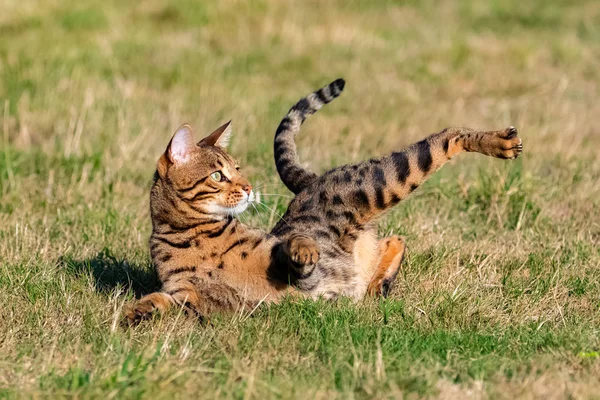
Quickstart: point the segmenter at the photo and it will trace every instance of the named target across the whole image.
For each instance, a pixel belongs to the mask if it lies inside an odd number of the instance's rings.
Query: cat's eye
[[[218,172],[215,172],[210,175],[212,179],[218,182],[220,182],[224,180],[224,177],[220,171],[216,171]]]

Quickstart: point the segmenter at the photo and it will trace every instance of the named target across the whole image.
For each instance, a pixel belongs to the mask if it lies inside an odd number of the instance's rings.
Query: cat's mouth
[[[228,208],[226,213],[233,216],[236,216],[246,211],[250,203],[249,201],[241,201],[238,205]]]
[[[236,205],[231,207],[218,205],[212,205],[210,211],[215,214],[227,215],[236,216],[242,213],[247,210],[251,203],[255,202],[255,195],[253,191],[251,191],[250,194],[243,192],[243,197]]]

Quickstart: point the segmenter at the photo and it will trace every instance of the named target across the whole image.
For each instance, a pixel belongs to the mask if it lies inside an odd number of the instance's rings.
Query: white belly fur
[[[368,230],[360,234],[354,245],[354,259],[357,276],[356,288],[353,297],[357,300],[361,299],[365,296],[368,285],[372,278],[379,263],[381,255],[379,251],[378,238],[375,232]]]

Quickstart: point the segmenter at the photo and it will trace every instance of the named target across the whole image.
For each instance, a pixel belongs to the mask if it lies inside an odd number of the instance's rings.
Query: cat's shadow
[[[73,258],[69,256],[63,256],[58,261],[59,265],[69,272],[77,276],[81,276],[89,274],[93,277],[96,291],[103,293],[109,293],[118,288],[126,290],[132,290],[137,298],[149,293],[156,291],[160,288],[160,282],[153,267],[149,261],[146,265],[135,264],[121,258],[113,256],[109,249],[104,249],[95,256],[87,259],[79,260]]]

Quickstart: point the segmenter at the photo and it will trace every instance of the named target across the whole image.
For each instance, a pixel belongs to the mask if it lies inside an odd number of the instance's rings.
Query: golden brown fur
[[[279,298],[289,289],[287,284],[271,280],[267,273],[273,247],[280,241],[264,232],[247,227],[232,217],[241,203],[248,203],[252,195],[251,186],[239,171],[239,165],[223,148],[230,133],[230,126],[226,124],[198,144],[194,143],[191,128],[185,125],[178,129],[166,151],[159,159],[150,198],[153,231],[150,240],[151,255],[163,286],[161,291],[144,297],[128,310],[127,317],[131,322],[147,316],[156,309],[164,310],[173,305],[178,304],[203,315],[218,311],[229,311],[242,307],[253,307],[264,299],[274,300]],[[211,175],[218,172],[223,181],[218,181]]]
[[[320,176],[301,168],[296,155],[293,137],[304,119],[341,93],[344,81],[339,80],[303,99],[291,109],[277,131],[275,141],[276,164],[282,180],[297,195],[271,234],[246,226],[234,218],[253,201],[251,184],[240,174],[238,164],[224,149],[230,134],[230,126],[226,124],[196,144],[190,127],[185,125],[178,129],[158,163],[150,198],[153,231],[150,240],[151,255],[163,286],[161,291],[145,296],[126,312],[127,320],[134,322],[146,317],[156,310],[164,310],[176,304],[203,316],[218,311],[232,311],[242,307],[251,308],[262,302],[276,302],[286,295],[332,298],[344,295],[358,300],[366,294],[387,295],[398,273],[405,250],[404,241],[397,236],[378,240],[375,231],[374,219],[403,199],[456,154],[463,151],[473,151],[500,158],[516,158],[523,149],[515,128],[486,132],[460,128],[447,129],[390,156],[336,168]]]
[[[368,292],[386,295],[395,280],[404,251],[404,243],[398,238],[376,239],[376,219],[407,196],[454,156],[462,151],[475,152],[499,158],[510,159],[516,158],[522,150],[521,140],[513,127],[496,131],[478,131],[466,128],[448,128],[389,156],[377,158],[351,165],[340,166],[320,176],[302,167],[298,158],[294,138],[305,119],[342,93],[345,82],[339,79],[299,101],[285,116],[276,132],[274,143],[275,162],[282,181],[296,195],[289,205],[287,211],[271,232],[284,240],[296,232],[301,232],[317,240],[321,253],[318,263],[290,270],[290,282],[305,294],[314,297],[334,298],[342,294],[359,300]]]

